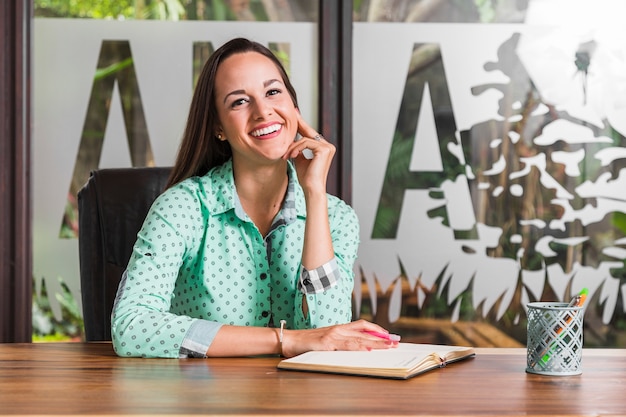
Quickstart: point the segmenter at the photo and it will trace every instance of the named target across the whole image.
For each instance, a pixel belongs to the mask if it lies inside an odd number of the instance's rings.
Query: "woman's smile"
[[[250,135],[257,139],[263,140],[270,139],[278,136],[282,131],[283,124],[278,123],[273,123],[263,127],[259,127],[252,131]]]

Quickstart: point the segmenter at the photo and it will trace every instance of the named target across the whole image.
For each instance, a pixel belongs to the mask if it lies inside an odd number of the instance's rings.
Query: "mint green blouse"
[[[353,265],[356,259],[359,240],[359,224],[354,210],[339,198],[328,195],[328,214],[335,255],[334,259],[314,270],[306,270],[301,264],[306,213],[304,195],[293,166],[288,165],[289,185],[282,207],[265,239],[243,209],[236,194],[231,160],[200,177],[189,178],[165,191],[153,204],[138,235],[129,263],[120,283],[112,314],[112,338],[115,351],[121,356],[166,357],[203,357],[222,324],[269,327],[286,319],[286,327],[294,329],[314,328],[349,322],[352,318]],[[309,313],[306,318],[301,311],[304,293]]]

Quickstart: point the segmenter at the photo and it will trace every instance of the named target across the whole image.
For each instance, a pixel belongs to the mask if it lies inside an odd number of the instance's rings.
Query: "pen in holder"
[[[584,311],[582,306],[565,303],[545,302],[528,303],[527,348],[527,372],[536,374],[558,376],[582,374],[583,322]]]

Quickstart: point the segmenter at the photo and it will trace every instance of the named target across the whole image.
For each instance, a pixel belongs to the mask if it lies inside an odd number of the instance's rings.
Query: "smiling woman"
[[[147,216],[120,284],[112,314],[112,340],[119,356],[177,357],[238,356],[265,354],[295,355],[311,350],[366,350],[395,347],[398,342],[374,336],[367,332],[386,332],[381,326],[362,320],[352,322],[353,269],[359,241],[359,224],[353,209],[337,197],[327,194],[326,183],[335,148],[303,119],[299,110],[295,91],[280,62],[266,46],[238,37],[218,48],[205,64],[193,96],[183,138],[167,189],[155,202]],[[310,160],[303,156],[305,148],[313,154]]]

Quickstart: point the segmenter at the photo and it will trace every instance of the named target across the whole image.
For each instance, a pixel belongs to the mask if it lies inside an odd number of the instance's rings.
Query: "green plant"
[[[38,294],[37,292],[35,279],[33,279],[33,294],[32,313],[33,341],[37,342],[44,341],[56,341],[83,340],[84,330],[84,326],[81,311],[75,299],[66,283],[59,276],[58,280],[61,287],[61,293],[56,293],[55,297],[59,304],[61,309],[61,319],[56,317],[51,307],[50,301],[45,278],[41,278],[41,286]]]
[[[422,282],[421,277],[417,278],[415,284],[411,285],[408,275],[401,261],[399,259],[400,273],[388,288],[382,288],[375,275],[368,282],[362,269],[360,273],[360,280],[364,285],[363,292],[368,292],[370,284],[375,287],[378,309],[374,311],[371,298],[364,301],[356,312],[357,317],[365,316],[386,327],[391,331],[408,337],[420,331],[395,327],[395,322],[388,322],[392,307],[389,301],[394,295],[396,286],[402,289],[396,296],[399,303],[399,316],[405,318],[438,319],[471,322],[486,322],[522,344],[526,344],[526,331],[527,321],[525,304],[530,302],[568,300],[576,292],[573,288],[574,276],[572,276],[560,296],[551,284],[546,270],[543,288],[541,294],[535,294],[523,281],[521,271],[515,287],[513,296],[508,302],[503,314],[499,314],[505,298],[503,293],[490,308],[486,308],[486,300],[480,300],[474,308],[472,304],[474,280],[470,280],[466,288],[452,299],[450,295],[450,282],[447,267],[444,267],[432,285],[428,286]],[[586,347],[602,347],[621,348],[626,346],[626,320],[620,296],[614,315],[608,324],[602,323],[604,303],[601,299],[602,286],[590,294],[586,303],[584,341]],[[381,304],[380,298],[388,300]]]

